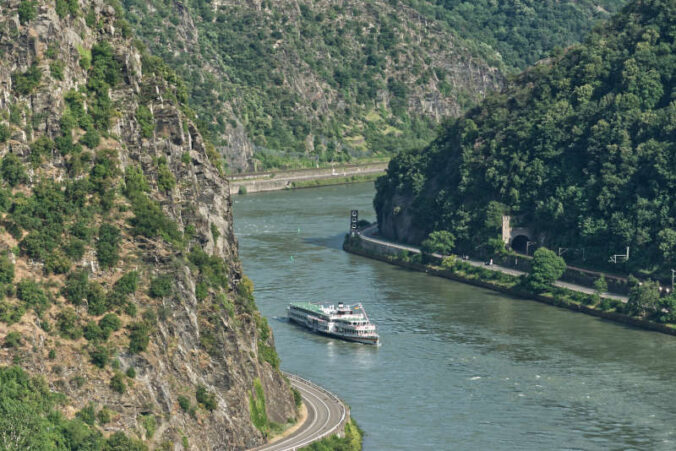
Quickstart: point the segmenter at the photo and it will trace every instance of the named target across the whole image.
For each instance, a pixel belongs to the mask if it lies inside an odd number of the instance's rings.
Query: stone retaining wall
[[[358,245],[351,244],[347,239],[343,246],[344,250],[350,253],[377,260],[412,270],[422,272],[503,293],[516,297],[529,299],[559,307],[592,315],[598,317],[632,326],[672,335],[676,335],[676,329],[666,325],[632,317],[617,312],[606,312],[583,305],[567,302],[556,298],[552,298],[532,293],[516,288],[508,288],[477,279],[468,278],[448,270],[431,268],[420,263],[406,262],[396,258],[392,260],[391,256],[398,256],[400,252],[391,252],[396,249],[376,243],[360,240]]]

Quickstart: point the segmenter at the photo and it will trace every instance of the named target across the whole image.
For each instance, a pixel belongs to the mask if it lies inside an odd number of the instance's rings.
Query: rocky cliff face
[[[195,449],[241,449],[262,443],[269,422],[284,423],[296,416],[292,392],[279,371],[271,332],[254,306],[251,285],[242,274],[232,224],[232,212],[227,180],[223,177],[219,155],[202,138],[186,106],[181,81],[158,59],[132,45],[127,24],[120,20],[120,11],[102,1],[31,2],[8,0],[0,8],[0,255],[12,274],[0,280],[0,340],[19,332],[19,345],[0,349],[0,364],[16,363],[33,375],[43,375],[52,389],[68,395],[63,410],[68,418],[88,405],[111,412],[111,419],[97,426],[106,435],[117,430],[144,440],[151,446],[188,447]],[[257,379],[264,389],[267,420],[254,426],[251,412]]]

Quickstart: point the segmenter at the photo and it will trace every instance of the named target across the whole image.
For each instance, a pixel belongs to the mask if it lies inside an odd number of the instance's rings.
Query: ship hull
[[[378,345],[379,343],[379,337],[356,337],[341,335],[336,333],[324,331],[315,328],[309,325],[304,321],[298,320],[289,316],[288,320],[302,327],[307,330],[319,335],[322,335],[327,337],[340,339],[345,341],[361,343],[363,344]]]

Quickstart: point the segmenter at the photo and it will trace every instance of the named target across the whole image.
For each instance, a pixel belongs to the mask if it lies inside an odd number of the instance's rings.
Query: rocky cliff
[[[233,229],[230,197],[219,154],[201,137],[191,111],[183,105],[187,95],[180,79],[159,59],[133,45],[128,25],[120,19],[122,11],[103,1],[8,1],[0,5],[0,330],[0,364],[16,364],[32,375],[44,377],[50,389],[67,395],[59,409],[66,418],[86,418],[82,412],[98,412],[96,421],[84,422],[105,438],[118,430],[153,447],[204,449],[240,449],[261,444],[272,422],[283,424],[296,416],[291,388],[280,373],[271,332],[253,303],[253,287],[242,273]],[[263,387],[265,412],[252,412],[260,404],[258,383]]]

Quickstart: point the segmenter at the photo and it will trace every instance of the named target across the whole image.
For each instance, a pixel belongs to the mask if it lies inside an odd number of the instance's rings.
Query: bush
[[[12,187],[25,183],[28,179],[23,164],[16,155],[9,153],[2,159],[2,163],[0,166],[0,172],[4,180]]]
[[[302,404],[302,396],[300,392],[295,387],[291,387],[292,392],[294,400],[295,405],[298,409]]]
[[[86,131],[86,133],[80,138],[79,143],[83,144],[91,149],[95,149],[99,145],[100,141],[100,134],[95,128],[91,127]]]
[[[138,271],[131,271],[122,276],[114,285],[114,290],[124,296],[126,296],[134,293],[137,289],[139,278]]]
[[[75,305],[81,305],[88,296],[89,290],[89,286],[88,273],[85,271],[76,271],[78,272],[71,273],[67,276],[65,284],[61,291],[64,297],[71,303]]]
[[[133,367],[129,367],[126,372],[126,376],[132,379],[135,378],[136,374],[136,372],[134,368]]]
[[[63,19],[68,13],[72,16],[76,16],[79,8],[78,1],[76,0],[56,0],[55,8],[58,16]]]
[[[110,360],[110,352],[105,346],[101,345],[97,345],[89,350],[91,361],[94,365],[100,368],[104,368]]]
[[[90,283],[88,287],[87,294],[87,301],[88,310],[89,314],[97,316],[102,314],[106,312],[109,308],[108,301],[106,294],[103,288],[97,283]]]
[[[111,333],[120,329],[121,325],[121,321],[117,315],[110,313],[104,316],[99,322],[99,326],[104,334],[105,340],[109,337]]]
[[[126,389],[126,385],[124,380],[124,376],[120,373],[116,373],[111,379],[110,384],[110,388],[114,391],[120,394],[125,393]],[[123,447],[119,449],[124,449]]]
[[[151,280],[149,291],[149,295],[154,298],[162,298],[171,294],[172,290],[172,280],[170,276],[166,275],[161,275]]]
[[[78,316],[72,308],[65,308],[57,315],[57,327],[59,330],[62,337],[75,340],[83,336],[83,331],[79,324]]]
[[[102,408],[97,414],[97,419],[99,423],[99,424],[103,425],[109,423],[111,420],[111,416],[110,411],[106,408]]]
[[[131,200],[134,200],[144,193],[149,191],[149,187],[143,171],[140,166],[128,166],[125,171],[125,181],[124,192],[125,196]]]
[[[144,322],[136,322],[129,325],[130,335],[129,351],[133,354],[135,354],[146,350],[149,342],[150,327]]]
[[[190,403],[189,399],[184,396],[180,395],[182,396],[178,396],[178,401],[179,405],[184,412],[188,412],[190,409]]]
[[[21,346],[22,342],[22,336],[20,332],[12,331],[14,332],[10,332],[6,335],[4,343],[4,347],[9,348],[17,348]]]
[[[119,254],[120,232],[118,228],[109,224],[101,224],[98,234],[99,238],[96,245],[97,259],[103,268],[109,268],[115,265],[119,259]]]
[[[34,281],[27,279],[22,279],[17,286],[17,297],[35,310],[39,312],[41,311],[49,305],[50,301],[47,295],[41,287]]]
[[[57,249],[46,256],[44,269],[46,274],[63,274],[67,273],[72,265],[71,261],[62,251]]]
[[[150,138],[153,136],[154,128],[154,121],[152,113],[148,107],[144,105],[139,105],[136,112],[136,118],[141,130],[141,136],[144,138]]]
[[[0,284],[8,284],[12,283],[15,275],[14,266],[10,260],[7,254],[3,254],[5,255],[0,255]]]
[[[29,95],[40,83],[42,76],[42,71],[35,61],[26,72],[20,73],[15,73],[12,75],[13,89],[19,95]]]
[[[158,203],[149,199],[145,196],[139,196],[133,202],[132,209],[135,216],[130,221],[133,227],[134,234],[152,238],[160,236],[168,241],[180,241],[181,235],[177,227],[175,222],[166,217]]]
[[[85,423],[93,426],[95,422],[95,416],[96,412],[93,403],[89,403],[88,405],[76,413],[76,417],[80,419]]]
[[[32,0],[23,0],[19,3],[18,12],[19,16],[19,20],[22,25],[26,24],[32,20],[37,16],[36,1]]]
[[[84,328],[84,332],[83,334],[86,339],[90,341],[95,341],[104,340],[104,341],[108,338],[100,326],[97,322],[89,320]]]
[[[167,164],[166,158],[163,157],[158,160],[158,187],[161,191],[168,192],[172,190],[176,186],[176,181],[174,176]]]
[[[0,124],[0,143],[5,143],[9,139],[11,135],[11,131],[9,127],[8,126],[4,124]]]
[[[71,259],[77,261],[81,260],[84,254],[85,250],[85,242],[77,238],[71,238],[63,247],[65,254]]]
[[[60,81],[63,80],[64,76],[64,69],[65,65],[63,61],[59,60],[58,60],[51,63],[50,64],[50,73],[53,78]]]
[[[208,288],[207,284],[203,281],[201,281],[196,284],[195,293],[196,299],[199,301],[203,301],[208,295]]]
[[[214,394],[208,392],[205,386],[199,385],[196,391],[196,399],[198,403],[204,406],[207,410],[212,411],[217,407],[217,402]]]

